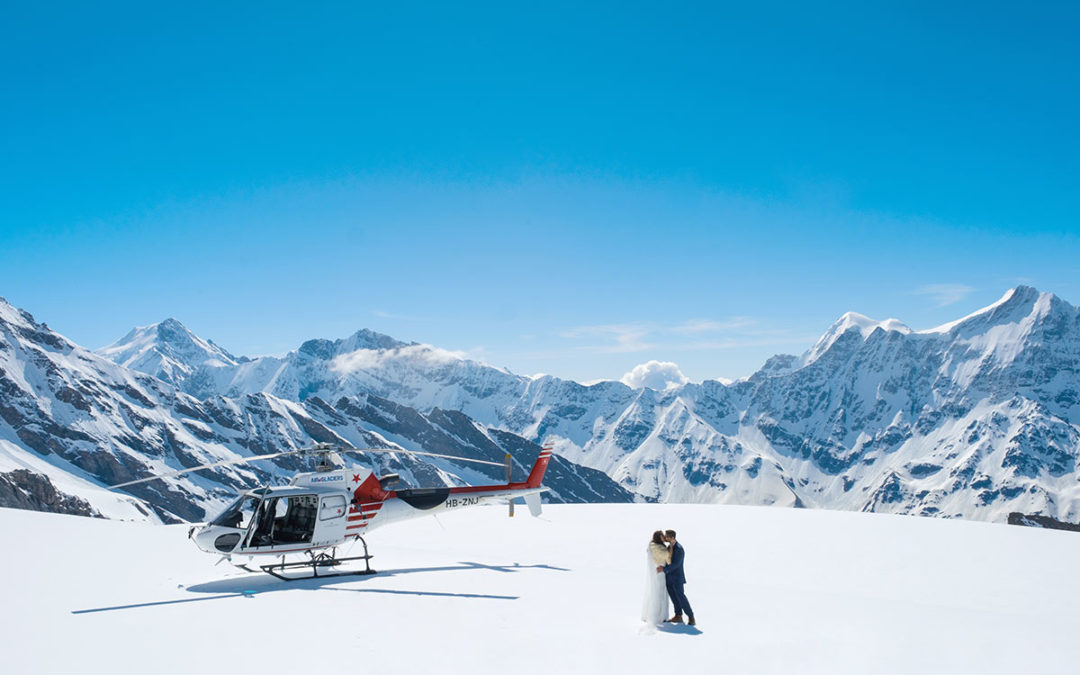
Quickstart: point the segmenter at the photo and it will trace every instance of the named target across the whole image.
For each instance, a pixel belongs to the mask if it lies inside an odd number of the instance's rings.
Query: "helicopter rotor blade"
[[[144,478],[109,486],[109,489],[115,489],[185,474],[217,467],[247,463],[253,461],[278,457],[293,454],[299,454],[312,451],[310,448],[303,448],[236,459],[219,461],[181,470],[159,474]]]
[[[409,455],[443,458],[461,462],[467,462],[503,466],[502,463],[474,459],[442,454],[413,451],[397,448],[357,448],[349,446],[341,446],[325,443],[319,443],[312,447],[301,448],[266,454],[209,463],[198,466],[151,476],[110,486],[109,489],[117,489],[165,478],[168,478],[213,468],[232,465],[243,464],[254,461],[298,454],[312,454],[342,452],[379,453],[390,454],[399,453]]]

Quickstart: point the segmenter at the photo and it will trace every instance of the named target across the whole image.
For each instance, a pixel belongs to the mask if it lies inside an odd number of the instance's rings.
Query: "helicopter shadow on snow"
[[[528,564],[494,565],[463,561],[455,565],[381,570],[372,575],[349,575],[301,578],[285,581],[266,575],[258,576],[248,575],[226,578],[187,587],[188,592],[212,594],[240,594],[248,596],[264,593],[292,590],[317,590],[321,589],[367,593],[397,594],[427,596],[514,600],[519,596],[466,593],[423,591],[377,588],[338,588],[343,584],[353,584],[371,579],[382,579],[411,574],[485,570],[503,573],[512,573],[532,569],[566,572],[570,569],[544,564]]]
[[[551,565],[535,564],[490,565],[473,562],[462,562],[452,566],[395,569],[380,571],[372,575],[345,575],[303,578],[286,581],[266,575],[243,575],[189,586],[184,590],[203,595],[203,597],[185,598],[85,609],[73,610],[71,614],[84,614],[144,608],[230,598],[252,598],[264,593],[294,590],[327,590],[363,593],[478,599],[516,600],[520,596],[375,588],[337,587],[344,584],[353,584],[375,578],[385,578],[416,573],[487,570],[503,573],[513,573],[524,570],[537,569],[565,572],[572,570]]]

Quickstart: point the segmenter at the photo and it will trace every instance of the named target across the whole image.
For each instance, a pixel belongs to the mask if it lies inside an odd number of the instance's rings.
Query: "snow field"
[[[541,520],[520,513],[510,520],[502,507],[488,507],[400,524],[374,533],[368,538],[379,574],[285,583],[262,574],[246,574],[197,550],[186,538],[186,526],[158,526],[0,509],[0,527],[11,544],[0,565],[3,605],[0,639],[8,673],[79,673],[300,671],[494,673],[582,672],[781,673],[1075,672],[1073,640],[1080,625],[1074,607],[1080,584],[1074,570],[1080,543],[1075,533],[926,518],[758,507],[629,504],[547,506]],[[686,549],[687,593],[699,619],[699,627],[645,631],[638,618],[644,589],[645,546],[653,529],[674,528]]]

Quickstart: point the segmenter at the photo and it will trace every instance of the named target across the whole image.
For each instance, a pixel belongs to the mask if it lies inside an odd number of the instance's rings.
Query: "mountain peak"
[[[345,338],[331,341],[323,338],[312,339],[304,342],[300,347],[298,351],[303,354],[323,360],[329,360],[337,356],[363,350],[372,350],[376,351],[397,349],[416,345],[416,343],[408,343],[397,340],[389,336],[364,328]]]
[[[163,320],[156,325],[159,331],[162,330],[176,330],[191,333],[179,320],[170,317]]]
[[[166,343],[184,346],[200,342],[200,338],[188,329],[178,320],[174,318],[167,318],[146,328],[152,328],[160,340]]]
[[[825,352],[842,336],[853,330],[857,330],[864,341],[875,331],[879,329],[888,332],[896,332],[907,335],[913,332],[907,325],[895,318],[890,318],[883,321],[878,321],[856,312],[850,311],[841,316],[806,354],[803,360],[803,366],[815,361]]]
[[[926,334],[957,332],[983,332],[988,326],[1022,322],[1024,318],[1034,315],[1046,315],[1056,306],[1064,307],[1069,305],[1052,293],[1040,291],[1032,286],[1019,285],[1005,292],[1003,296],[993,303],[957,320],[920,332]]]
[[[105,347],[95,350],[97,354],[126,367],[146,373],[175,384],[201,366],[219,364],[234,365],[244,360],[235,357],[209,340],[205,340],[191,331],[178,320],[170,317],[154,324],[134,328],[121,339]]]
[[[13,305],[4,298],[0,296],[0,320],[8,323],[21,325],[36,326],[37,324],[32,315],[28,312]]]
[[[345,346],[350,347],[349,351],[353,351],[357,349],[395,349],[414,345],[418,343],[408,343],[397,340],[387,335],[364,328],[356,332],[344,340],[338,342]]]
[[[877,327],[887,331],[895,331],[903,333],[910,333],[911,329],[898,319],[890,318],[883,321],[878,321],[853,311],[849,311],[842,315],[829,331],[838,330],[842,333],[854,328],[858,329],[864,338],[869,336]]]

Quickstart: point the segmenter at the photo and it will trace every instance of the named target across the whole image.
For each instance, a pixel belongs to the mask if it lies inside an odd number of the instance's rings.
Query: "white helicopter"
[[[215,467],[298,454],[316,454],[323,459],[314,471],[295,475],[288,486],[262,487],[245,491],[219,515],[206,523],[192,526],[187,534],[199,549],[231,561],[234,556],[279,556],[281,561],[258,566],[262,571],[287,581],[304,578],[282,574],[287,569],[311,567],[313,577],[372,574],[367,544],[362,535],[376,528],[413,518],[507,499],[510,517],[514,515],[514,498],[523,497],[533,517],[541,514],[540,493],[548,489],[541,485],[551,454],[550,444],[543,447],[525,482],[511,482],[511,456],[507,454],[504,464],[432,453],[382,448],[354,448],[321,443],[312,447],[222,461],[114,485],[114,489]],[[398,478],[395,473],[377,478],[371,470],[360,466],[340,469],[330,465],[327,458],[342,452],[389,453],[443,458],[506,467],[507,484],[478,486],[392,489]],[[365,570],[319,573],[320,568],[333,567],[350,560],[365,560]],[[338,558],[337,547],[358,540],[364,545],[364,555]],[[307,554],[306,560],[286,562],[286,554]],[[242,564],[232,563],[245,571],[255,571]]]

